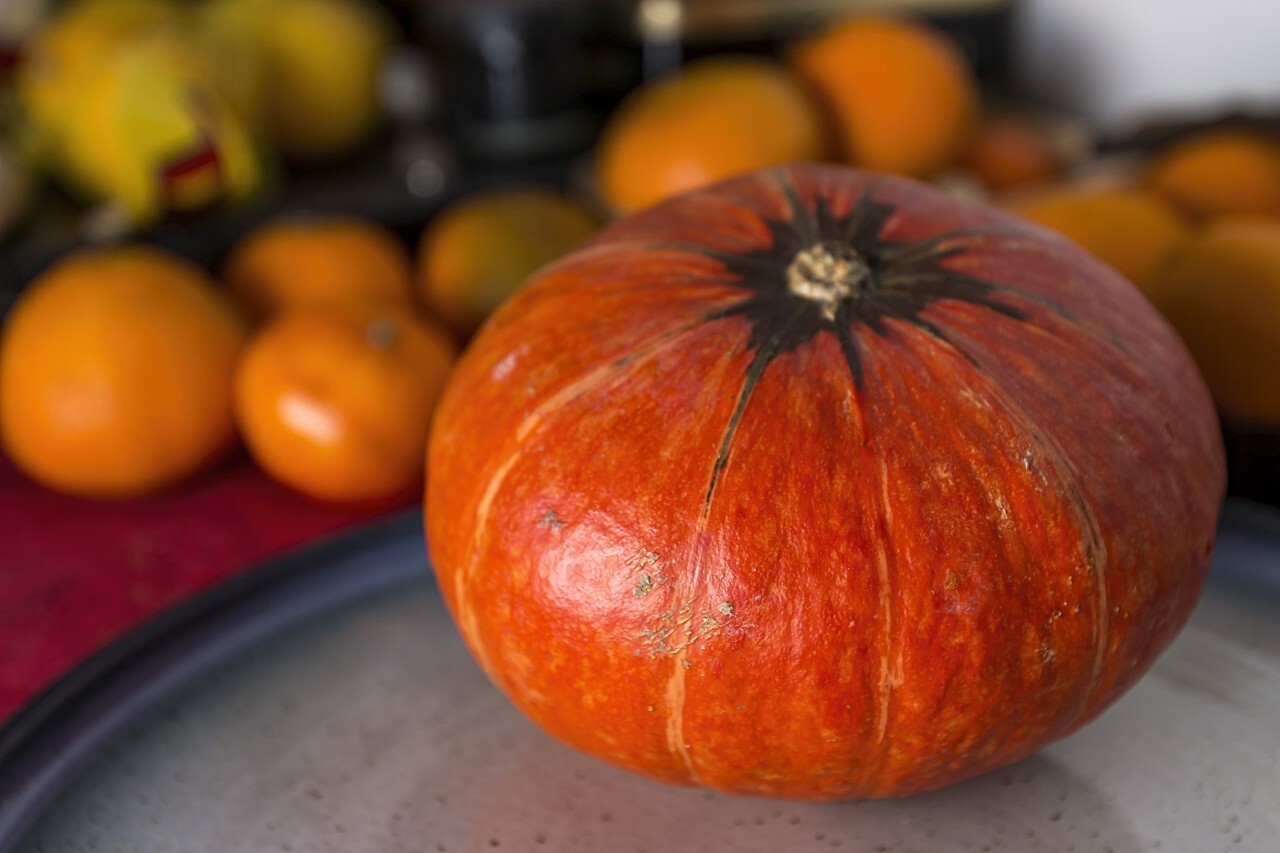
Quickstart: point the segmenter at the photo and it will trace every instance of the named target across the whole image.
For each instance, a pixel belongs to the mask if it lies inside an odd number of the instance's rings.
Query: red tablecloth
[[[184,486],[156,498],[120,503],[91,502],[54,494],[30,482],[0,455],[0,723],[49,684],[97,650],[147,618],[231,576],[248,570],[267,558],[388,511],[390,506],[336,507],[313,502],[273,483],[242,455]]]

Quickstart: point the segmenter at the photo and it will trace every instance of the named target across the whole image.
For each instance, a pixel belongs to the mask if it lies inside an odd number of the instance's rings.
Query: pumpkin
[[[796,165],[748,174],[631,215],[538,273],[489,319],[456,367],[436,415],[429,450],[425,517],[430,554],[444,599],[479,665],[522,711],[560,741],[655,779],[741,793],[816,800],[894,796],[932,790],[1015,761],[1085,724],[1134,684],[1187,620],[1205,580],[1226,480],[1221,435],[1205,386],[1176,335],[1121,275],[1045,229],[914,182],[832,166]]]

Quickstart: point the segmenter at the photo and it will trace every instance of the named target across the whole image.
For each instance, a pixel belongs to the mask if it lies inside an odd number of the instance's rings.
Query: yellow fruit
[[[418,289],[423,302],[458,332],[465,334],[474,330],[494,309],[514,293],[532,272],[568,251],[599,228],[597,220],[589,212],[555,192],[538,188],[506,188],[472,196],[439,213],[425,228],[418,247]]]
[[[185,21],[182,7],[169,0],[80,0],[68,4],[26,45],[17,70],[16,83],[21,101],[30,121],[39,126],[57,131],[76,116],[66,108],[68,98],[96,74],[98,65],[122,45],[139,36],[179,26]]]
[[[202,75],[203,65],[180,40],[161,35],[131,43],[129,49],[116,52],[94,80],[81,87],[69,103],[78,120],[67,130],[65,156],[72,165],[68,173],[78,178],[87,193],[121,204],[134,222],[147,222],[172,212],[198,212],[216,205],[242,200],[254,194],[262,185],[263,173],[259,155],[246,129],[217,89]]]
[[[195,8],[192,37],[203,55],[211,58],[210,73],[228,102],[256,137],[261,137],[267,129],[269,120],[269,79],[265,47],[260,34],[263,0],[203,0]]]
[[[145,224],[171,212],[188,213],[252,195],[264,180],[261,158],[242,116],[224,92],[224,81],[214,70],[221,62],[204,53],[193,38],[187,9],[159,0],[85,0],[62,13],[37,39],[20,67],[19,86],[37,156],[44,168],[88,200],[111,202],[130,224]]]
[[[345,154],[367,141],[378,128],[382,117],[377,94],[377,79],[396,32],[384,10],[371,0],[264,0],[258,32],[263,41],[268,79],[272,138],[284,155],[294,161],[317,162]]]
[[[1197,362],[1224,418],[1236,424],[1280,427],[1280,220],[1256,218],[1226,218],[1189,237],[1173,251],[1150,286],[1148,297],[1178,331]]]
[[[26,289],[7,318],[0,344],[0,433],[10,458],[31,477],[54,489],[85,497],[124,498],[155,492],[189,475],[233,445],[234,437],[231,398],[233,367],[245,332],[242,320],[203,271],[152,248],[126,247],[102,250],[83,250],[62,260]]]

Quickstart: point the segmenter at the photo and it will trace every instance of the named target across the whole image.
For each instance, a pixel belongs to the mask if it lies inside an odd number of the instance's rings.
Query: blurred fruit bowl
[[[235,208],[204,213],[192,221],[173,216],[145,228],[141,237],[212,269],[220,266],[227,250],[252,228],[281,212],[307,209],[364,216],[395,231],[409,245],[443,205],[487,187],[539,183],[602,189],[588,174],[596,152],[589,146],[624,94],[706,54],[752,53],[780,61],[790,48],[849,13],[870,11],[924,16],[948,35],[974,69],[983,97],[979,141],[940,179],[1003,204],[1005,193],[1104,173],[1113,182],[1178,137],[1207,127],[1203,117],[1141,126],[1119,137],[1079,115],[1046,113],[1042,105],[1008,97],[1013,82],[1007,61],[1016,29],[1015,3],[1000,0],[905,0],[871,3],[854,0],[811,0],[786,4],[747,0],[620,0],[600,5],[579,0],[387,2],[402,27],[403,45],[426,46],[430,62],[402,67],[405,90],[439,103],[406,113],[357,157],[339,158],[319,168],[306,166],[307,152],[295,153],[296,165],[270,191]],[[84,238],[70,198],[46,191],[41,205],[7,248],[0,269],[0,310],[44,267]],[[1234,493],[1280,504],[1280,428],[1229,424],[1226,428]],[[245,0],[209,0],[211,41],[225,46],[246,8]],[[283,51],[314,43],[319,37],[296,20],[277,34]],[[1171,227],[1141,264],[1145,272],[1159,265],[1155,256],[1182,231]],[[263,94],[233,81],[224,85],[250,102]],[[1278,123],[1254,117],[1246,126],[1274,134]],[[165,0],[90,0],[94,2],[162,6]],[[1094,133],[1103,131],[1103,159],[1091,159]],[[194,193],[201,187],[198,168],[184,185]],[[295,9],[303,0],[262,0]],[[1135,252],[1139,241],[1111,241]],[[306,0],[330,10],[330,0]],[[1147,275],[1124,269],[1134,279]],[[1121,259],[1103,258],[1121,268]]]

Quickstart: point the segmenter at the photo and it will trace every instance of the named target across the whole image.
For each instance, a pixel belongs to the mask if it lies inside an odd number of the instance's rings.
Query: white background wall
[[[1021,0],[1015,49],[1020,78],[1030,93],[1089,117],[1102,132],[1124,133],[1145,119],[1171,115],[1193,118],[1219,114],[1231,106],[1280,112],[1280,0]]]

